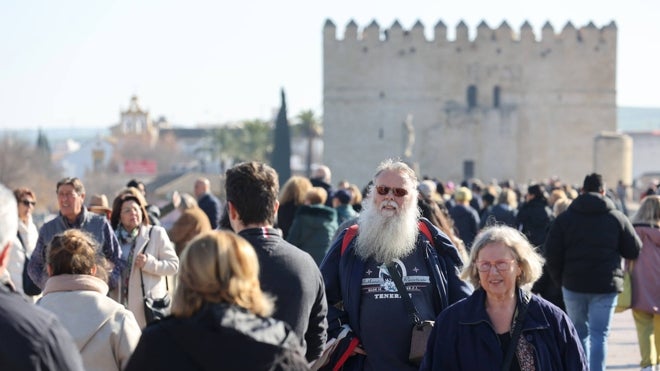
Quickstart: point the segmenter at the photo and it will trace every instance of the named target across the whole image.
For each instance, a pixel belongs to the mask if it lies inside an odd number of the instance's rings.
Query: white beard
[[[372,258],[378,263],[388,263],[398,259],[402,259],[414,251],[418,233],[418,220],[421,214],[415,204],[410,207],[405,206],[394,212],[390,210],[381,210],[384,205],[398,206],[394,201],[384,201],[378,206],[374,204],[373,198],[369,197],[363,204],[363,208],[358,218],[359,231],[354,252],[364,260]]]

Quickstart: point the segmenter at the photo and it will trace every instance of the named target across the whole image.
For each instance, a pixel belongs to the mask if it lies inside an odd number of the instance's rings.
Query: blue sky
[[[165,116],[174,125],[189,126],[254,118],[269,119],[279,106],[279,88],[285,88],[290,117],[307,108],[322,114],[322,28],[326,19],[332,19],[340,36],[351,18],[362,28],[375,19],[384,29],[397,20],[408,30],[419,19],[425,26],[427,35],[431,35],[433,26],[441,19],[448,27],[450,40],[457,24],[463,19],[473,35],[482,19],[495,29],[504,19],[516,31],[527,19],[537,34],[548,20],[558,33],[569,20],[578,28],[592,21],[600,28],[615,20],[618,30],[617,104],[621,106],[660,107],[660,50],[657,46],[660,42],[660,0],[602,1],[582,0],[524,1],[503,0],[453,1],[338,0],[325,2],[295,0],[226,2],[189,0],[93,1],[73,0],[55,1],[0,1],[0,129],[48,127],[106,127],[119,121],[119,110],[127,108],[130,97],[135,94],[154,117]]]

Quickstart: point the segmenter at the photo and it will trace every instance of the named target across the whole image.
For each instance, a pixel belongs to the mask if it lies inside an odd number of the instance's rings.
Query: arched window
[[[499,86],[495,86],[493,90],[493,107],[495,108],[499,108],[500,106],[500,99],[501,89]]]
[[[467,93],[467,97],[468,109],[472,109],[477,107],[477,87],[474,85],[470,85],[468,88]]]

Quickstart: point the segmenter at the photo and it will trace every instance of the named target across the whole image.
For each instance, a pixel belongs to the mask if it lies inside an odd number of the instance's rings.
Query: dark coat
[[[262,290],[276,297],[275,311],[271,317],[288,323],[299,338],[304,339],[306,346],[306,356],[309,361],[315,360],[321,355],[327,336],[327,305],[323,280],[318,267],[310,255],[287,242],[281,238],[279,231],[273,228],[251,228],[240,231],[239,235],[249,241],[255,249],[260,265],[260,271],[259,276]]]
[[[198,200],[198,204],[199,208],[203,210],[206,215],[208,216],[212,229],[218,229],[219,221],[221,217],[222,209],[221,203],[217,197],[210,193],[204,193]]]
[[[28,302],[10,286],[0,283],[0,338],[2,342],[0,349],[0,369],[17,371],[48,370],[84,370],[80,354],[69,332],[60,324],[55,315]]]
[[[338,227],[337,216],[335,209],[322,205],[301,205],[298,209],[292,225],[289,231],[287,241],[310,254],[314,259],[317,265],[320,265],[332,241],[332,239]]]
[[[496,204],[490,208],[482,214],[480,226],[482,228],[493,223],[504,224],[513,228],[517,228],[516,210],[505,204]]]
[[[242,308],[225,304],[207,304],[190,318],[177,318],[171,317],[149,326],[145,329],[137,346],[125,370],[285,370],[304,370],[305,363],[300,342],[290,328],[283,322],[268,318],[259,317]],[[281,363],[272,368],[277,362],[284,360],[292,361],[300,366],[290,368]]]
[[[450,209],[449,210],[449,214],[454,222],[454,226],[458,231],[459,238],[461,238],[468,249],[469,250],[479,230],[480,220],[478,212],[470,206],[459,204],[457,204]]]
[[[482,289],[478,289],[468,298],[457,303],[441,313],[436,320],[435,325],[428,342],[426,354],[419,370],[476,370],[493,371],[500,370],[504,357],[499,340],[490,320],[485,307],[486,292]],[[589,369],[577,332],[566,314],[558,308],[540,297],[532,295],[528,305],[528,310],[523,323],[521,337],[534,348],[535,370],[572,370],[581,371]],[[519,289],[518,298],[522,298],[522,293]]]
[[[545,199],[534,198],[528,202],[522,204],[519,209],[517,215],[517,223],[521,231],[528,239],[533,246],[540,246],[545,242],[548,226],[553,219],[553,213]]]
[[[287,240],[288,234],[291,227],[297,210],[299,206],[292,201],[291,201],[280,204],[277,213],[277,220],[276,227],[282,231],[282,237]]]
[[[553,280],[569,290],[581,293],[612,293],[621,292],[623,288],[623,272],[621,268],[621,258],[634,259],[638,257],[642,244],[628,218],[616,209],[609,199],[597,193],[584,193],[574,200],[565,212],[559,215],[553,224],[545,245],[546,265]]]

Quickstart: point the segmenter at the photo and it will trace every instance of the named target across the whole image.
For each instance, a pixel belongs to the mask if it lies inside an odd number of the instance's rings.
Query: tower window
[[[493,107],[495,108],[499,108],[500,106],[500,99],[501,89],[499,86],[495,86],[493,90]]]
[[[468,109],[472,109],[477,107],[477,88],[475,85],[471,85],[468,87],[467,94],[467,99]]]

